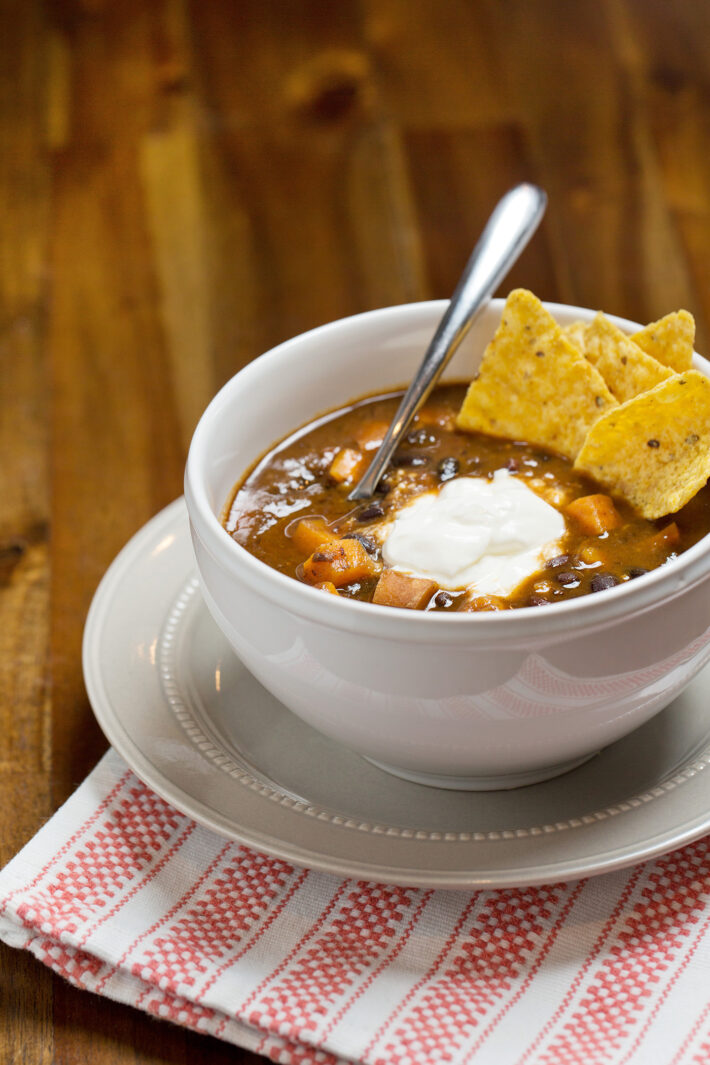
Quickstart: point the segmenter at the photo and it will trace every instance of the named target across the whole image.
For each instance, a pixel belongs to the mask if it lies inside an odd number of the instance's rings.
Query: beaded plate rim
[[[347,817],[321,805],[312,804],[259,776],[250,768],[238,762],[205,733],[190,708],[189,700],[179,685],[176,651],[182,626],[187,623],[189,613],[199,602],[199,578],[193,574],[185,582],[167,614],[159,639],[158,657],[160,681],[168,706],[189,740],[210,763],[241,785],[282,806],[309,818],[327,822],[338,828],[409,840],[453,843],[492,842],[541,837],[582,828],[629,813],[673,791],[710,766],[710,741],[700,752],[696,752],[667,778],[652,788],[584,815],[548,823],[490,831],[449,832],[410,828]]]

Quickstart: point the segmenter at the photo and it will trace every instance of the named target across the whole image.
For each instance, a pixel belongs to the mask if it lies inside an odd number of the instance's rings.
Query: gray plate
[[[179,499],[151,520],[127,545],[108,570],[93,600],[84,635],[84,676],[94,712],[109,741],[147,784],[185,814],[231,839],[295,863],[343,875],[415,886],[473,888],[536,884],[611,870],[671,850],[710,830],[710,667],[700,674],[679,699],[643,727],[577,769],[552,781],[515,790],[483,793],[452,792],[413,784],[391,776],[307,727],[261,687],[240,663],[205,610],[196,578],[184,503]]]

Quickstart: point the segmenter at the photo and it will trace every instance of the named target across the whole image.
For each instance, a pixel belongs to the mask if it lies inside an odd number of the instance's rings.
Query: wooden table
[[[98,580],[119,548],[147,519],[181,492],[183,464],[194,423],[215,389],[249,360],[274,344],[315,325],[368,308],[449,294],[495,199],[521,178],[539,181],[551,195],[546,222],[505,286],[524,284],[544,298],[597,307],[645,322],[683,305],[696,315],[701,352],[710,337],[710,5],[696,0],[359,0],[63,0],[6,0],[4,7],[0,102],[1,320],[0,519],[0,861],[8,860],[85,776],[106,747],[83,690],[80,655],[83,622]],[[4,1063],[256,1063],[253,1056],[70,988],[28,956],[0,947],[0,1060]]]

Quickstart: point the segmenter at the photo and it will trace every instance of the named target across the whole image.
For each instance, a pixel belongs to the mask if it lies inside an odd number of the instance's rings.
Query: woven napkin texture
[[[0,874],[0,938],[29,952],[77,986],[293,1065],[354,1061],[392,1065],[680,1065],[710,1062],[710,846],[706,838],[656,861],[590,880],[539,887],[476,892],[428,891],[339,878],[299,868],[224,840],[175,811],[133,775],[111,750],[70,800]]]

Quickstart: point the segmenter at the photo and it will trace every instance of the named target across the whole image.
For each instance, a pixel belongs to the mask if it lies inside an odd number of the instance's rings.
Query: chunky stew
[[[226,509],[224,526],[235,540],[265,564],[329,594],[386,605],[437,612],[490,611],[549,604],[602,591],[637,578],[673,559],[710,531],[710,493],[707,486],[675,515],[654,521],[643,519],[625,501],[612,497],[588,476],[574,470],[569,459],[527,443],[457,430],[454,423],[466,391],[464,384],[439,386],[417,416],[372,499],[355,505],[346,496],[368,465],[398,407],[400,393],[369,397],[314,421],[267,453],[238,485]],[[507,595],[481,593],[475,586],[445,588],[428,576],[385,565],[382,548],[395,518],[420,494],[436,492],[456,477],[489,479],[501,468],[520,481],[564,516],[565,531],[554,552],[541,559],[538,566]]]

